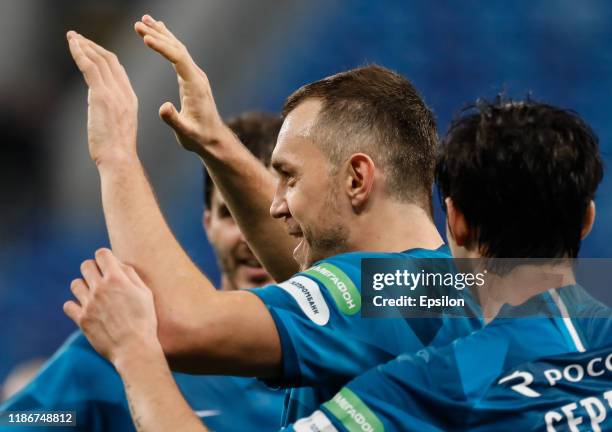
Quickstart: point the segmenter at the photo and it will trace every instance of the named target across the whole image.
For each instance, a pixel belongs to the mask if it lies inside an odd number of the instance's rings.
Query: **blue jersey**
[[[121,379],[112,365],[97,353],[80,331],[73,335],[47,363],[29,385],[0,407],[0,412],[15,411],[75,411],[77,427],[32,427],[32,431],[48,430],[52,432],[69,431],[74,432],[81,431],[85,432],[108,431],[121,432],[134,430]],[[283,405],[283,392],[270,390],[256,379],[220,376],[196,376],[181,374],[173,375],[184,397],[195,412],[212,431],[242,430],[257,431],[267,431],[279,429]],[[12,431],[16,430],[14,426],[0,427],[0,430]],[[20,431],[27,429],[19,426]]]
[[[361,304],[361,260],[368,258],[390,258],[408,260],[418,258],[440,258],[428,260],[444,267],[444,271],[455,271],[447,246],[443,246],[437,250],[415,249],[400,253],[379,253],[357,252],[342,254],[320,261],[309,269],[296,275],[286,282],[252,290],[267,306],[275,322],[281,340],[283,376],[274,385],[289,388],[283,420],[283,426],[309,414],[323,402],[329,399],[346,383],[374,366],[388,361],[405,352],[415,352],[429,345],[444,345],[481,327],[480,319],[459,318],[364,319],[360,316]],[[467,298],[466,303],[470,305],[471,299]]]
[[[570,431],[574,432],[612,430],[612,312],[577,286],[569,286],[536,296],[523,305],[512,308],[505,305],[500,314],[504,318],[497,318],[483,329],[443,347],[431,347],[414,354],[407,354],[371,370],[350,383],[309,417],[296,422],[289,430],[302,431],[368,431],[372,432],[411,431]]]

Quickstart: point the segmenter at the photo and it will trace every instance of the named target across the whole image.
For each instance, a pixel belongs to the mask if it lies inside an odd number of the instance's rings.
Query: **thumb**
[[[159,108],[159,115],[161,119],[178,133],[182,135],[186,134],[187,130],[186,126],[184,122],[179,113],[175,107],[171,102],[166,102]]]

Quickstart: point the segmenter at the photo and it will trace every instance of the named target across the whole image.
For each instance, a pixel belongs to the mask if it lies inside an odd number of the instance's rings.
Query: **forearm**
[[[137,355],[125,360],[117,362],[116,367],[123,381],[127,399],[134,424],[137,431],[142,432],[168,431],[189,432],[203,432],[207,430],[189,406],[178,388],[164,357],[161,347],[143,348]]]
[[[207,143],[199,153],[217,187],[222,194],[226,203],[252,250],[264,267],[276,281],[283,281],[288,279],[300,269],[293,258],[293,251],[296,245],[295,239],[289,236],[282,221],[270,217],[270,208],[276,186],[276,180],[270,171],[246,149],[228,129],[213,143]]]
[[[134,267],[153,294],[158,320],[158,337],[173,369],[194,373],[217,373],[273,376],[277,373],[280,362],[279,342],[274,325],[265,307],[253,294],[241,292],[225,293],[216,291],[213,286],[192,262],[176,240],[165,221],[140,162],[134,158],[99,166],[104,211],[112,246],[115,254],[121,261]]]
[[[194,306],[207,302],[206,298],[215,294],[214,287],[191,260],[178,243],[165,221],[143,168],[136,156],[98,165],[101,181],[102,200],[107,227],[113,251],[120,260],[134,267],[154,294],[160,326],[160,336],[163,344],[166,333],[171,332],[174,323],[180,320],[189,320],[192,315],[198,312]]]

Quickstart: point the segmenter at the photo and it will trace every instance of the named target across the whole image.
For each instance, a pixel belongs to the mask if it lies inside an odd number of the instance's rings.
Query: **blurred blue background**
[[[0,3],[0,50],[3,54],[0,72],[0,129],[3,136],[0,156],[0,383],[13,366],[30,358],[50,355],[75,327],[61,312],[61,305],[69,296],[69,282],[78,275],[79,264],[108,242],[102,217],[97,172],[86,151],[86,89],[68,54],[63,34],[72,28],[115,50],[127,69],[140,101],[139,149],[173,231],[197,263],[216,281],[219,273],[201,228],[202,180],[199,160],[180,149],[171,133],[156,116],[162,102],[177,99],[176,79],[168,64],[146,49],[132,30],[132,23],[146,12],[164,21],[185,43],[209,76],[222,114],[228,116],[250,109],[279,111],[285,97],[302,84],[372,61],[402,72],[413,81],[437,116],[441,134],[446,130],[454,111],[477,97],[493,97],[501,91],[517,99],[531,92],[535,98],[576,110],[598,133],[607,168],[612,163],[612,3],[604,1],[435,1],[255,1],[187,0],[174,2],[152,1],[79,1],[7,0]],[[582,257],[612,257],[612,181],[607,173],[597,199],[598,217],[595,228],[583,246]],[[444,218],[437,208],[437,222]]]

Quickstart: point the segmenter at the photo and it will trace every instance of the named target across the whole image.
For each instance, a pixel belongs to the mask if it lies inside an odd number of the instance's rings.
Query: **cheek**
[[[205,232],[210,243],[214,245],[218,240],[218,234],[217,229],[214,223],[210,223],[206,228]]]
[[[299,219],[302,212],[302,203],[304,200],[304,194],[301,190],[299,186],[288,189],[285,195],[285,200],[287,204],[287,207],[293,218]]]
[[[213,222],[209,229],[209,240],[218,251],[227,251],[233,249],[240,239],[240,232],[233,222],[230,222],[223,220]]]
[[[224,222],[220,230],[221,234],[226,242],[231,243],[235,243],[239,241],[241,236],[240,230],[234,222],[230,220]]]
[[[287,191],[286,198],[287,204],[292,215],[296,219],[312,217],[318,213],[318,210],[323,203],[325,194],[321,192],[322,188],[318,188],[316,184],[312,184],[308,179],[302,179],[297,185]]]

